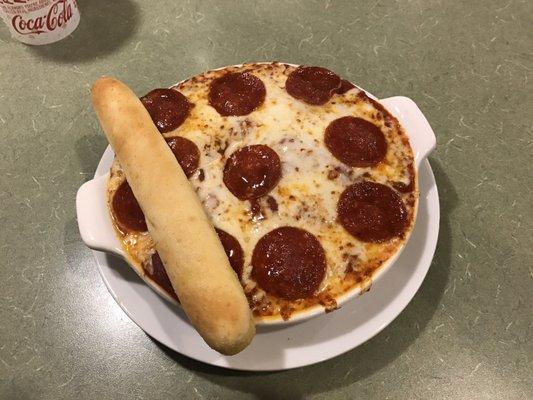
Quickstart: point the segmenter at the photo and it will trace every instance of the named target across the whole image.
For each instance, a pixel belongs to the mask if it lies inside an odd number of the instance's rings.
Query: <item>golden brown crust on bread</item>
[[[236,275],[230,265],[216,233],[209,221],[197,196],[169,148],[153,123],[147,111],[137,97],[127,86],[112,78],[104,77],[96,81],[92,89],[92,101],[98,117],[106,135],[125,173],[127,179],[145,215],[148,228],[173,286],[190,321],[207,343],[216,350],[224,354],[236,354],[249,344],[255,333],[252,315],[242,288]]]

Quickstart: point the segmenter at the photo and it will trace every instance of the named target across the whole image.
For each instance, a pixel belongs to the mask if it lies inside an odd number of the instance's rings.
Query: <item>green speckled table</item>
[[[0,399],[155,399],[178,398],[342,399],[351,398],[402,399],[533,399],[533,133],[533,94],[531,74],[533,67],[533,2],[525,0],[451,2],[438,0],[386,1],[183,1],[79,0],[83,18],[75,33],[64,41],[44,47],[29,47],[12,41],[5,27],[0,28],[0,240],[2,264],[0,271]],[[165,86],[206,69],[253,60],[277,60],[326,66],[380,96],[405,95],[416,101],[432,124],[439,144],[431,159],[441,198],[442,216],[439,243],[430,272],[411,304],[390,326],[364,345],[341,356],[317,365],[278,373],[239,373],[207,366],[166,350],[146,336],[118,307],[100,279],[90,251],[80,242],[74,204],[76,189],[92,175],[106,144],[89,103],[88,87],[101,73],[121,77],[141,95],[156,86]]]

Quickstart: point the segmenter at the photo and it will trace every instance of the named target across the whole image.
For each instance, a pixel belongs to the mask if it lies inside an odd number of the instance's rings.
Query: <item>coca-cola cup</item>
[[[74,31],[78,25],[80,19],[80,15],[76,0],[0,0],[0,15],[9,28],[12,37],[27,44],[34,45],[42,45],[52,43],[62,39]]]

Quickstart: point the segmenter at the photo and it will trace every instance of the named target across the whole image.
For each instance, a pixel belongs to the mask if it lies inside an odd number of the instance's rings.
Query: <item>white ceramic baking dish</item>
[[[98,176],[82,185],[77,192],[76,203],[78,223],[82,240],[90,249],[111,253],[126,260],[127,258],[114,230],[106,202],[107,181],[109,177],[109,173]],[[436,140],[434,133],[426,118],[416,104],[407,97],[399,96],[378,100],[389,112],[397,118],[407,134],[413,151],[418,180],[418,170],[422,162],[431,152],[435,148]],[[287,322],[280,317],[269,317],[258,320],[258,324],[285,324],[307,319],[325,312],[321,304],[293,314]],[[387,269],[391,267],[402,252],[408,240],[408,236],[403,245],[384,263],[373,274],[372,281],[376,281]],[[166,300],[175,304],[179,304],[163,290],[132,267],[147,284]],[[364,288],[355,287],[336,299],[339,307],[347,301],[359,295]],[[109,147],[105,153],[112,152]],[[366,93],[371,97],[375,99],[373,95]],[[416,222],[416,209],[415,211],[415,224]],[[413,227],[408,234],[412,232]]]

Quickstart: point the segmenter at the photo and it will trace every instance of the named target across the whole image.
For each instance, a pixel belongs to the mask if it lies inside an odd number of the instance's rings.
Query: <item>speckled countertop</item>
[[[77,31],[66,40],[46,47],[29,47],[10,40],[6,27],[0,28],[0,241],[2,265],[0,269],[0,399],[49,399],[284,398],[469,399],[533,399],[533,171],[532,96],[533,2],[525,0],[451,2],[430,0],[396,1],[278,1],[274,2],[79,0],[83,18]],[[440,192],[442,217],[439,242],[433,265],[419,293],[403,313],[375,338],[347,354],[314,366],[276,373],[239,373],[207,366],[166,350],[146,336],[117,306],[100,279],[90,251],[82,244],[77,228],[74,201],[77,188],[91,177],[106,144],[89,103],[88,87],[101,73],[119,76],[141,94],[210,68],[254,60],[278,60],[326,66],[380,96],[405,95],[415,100],[431,122],[438,139],[438,149],[430,159]]]

